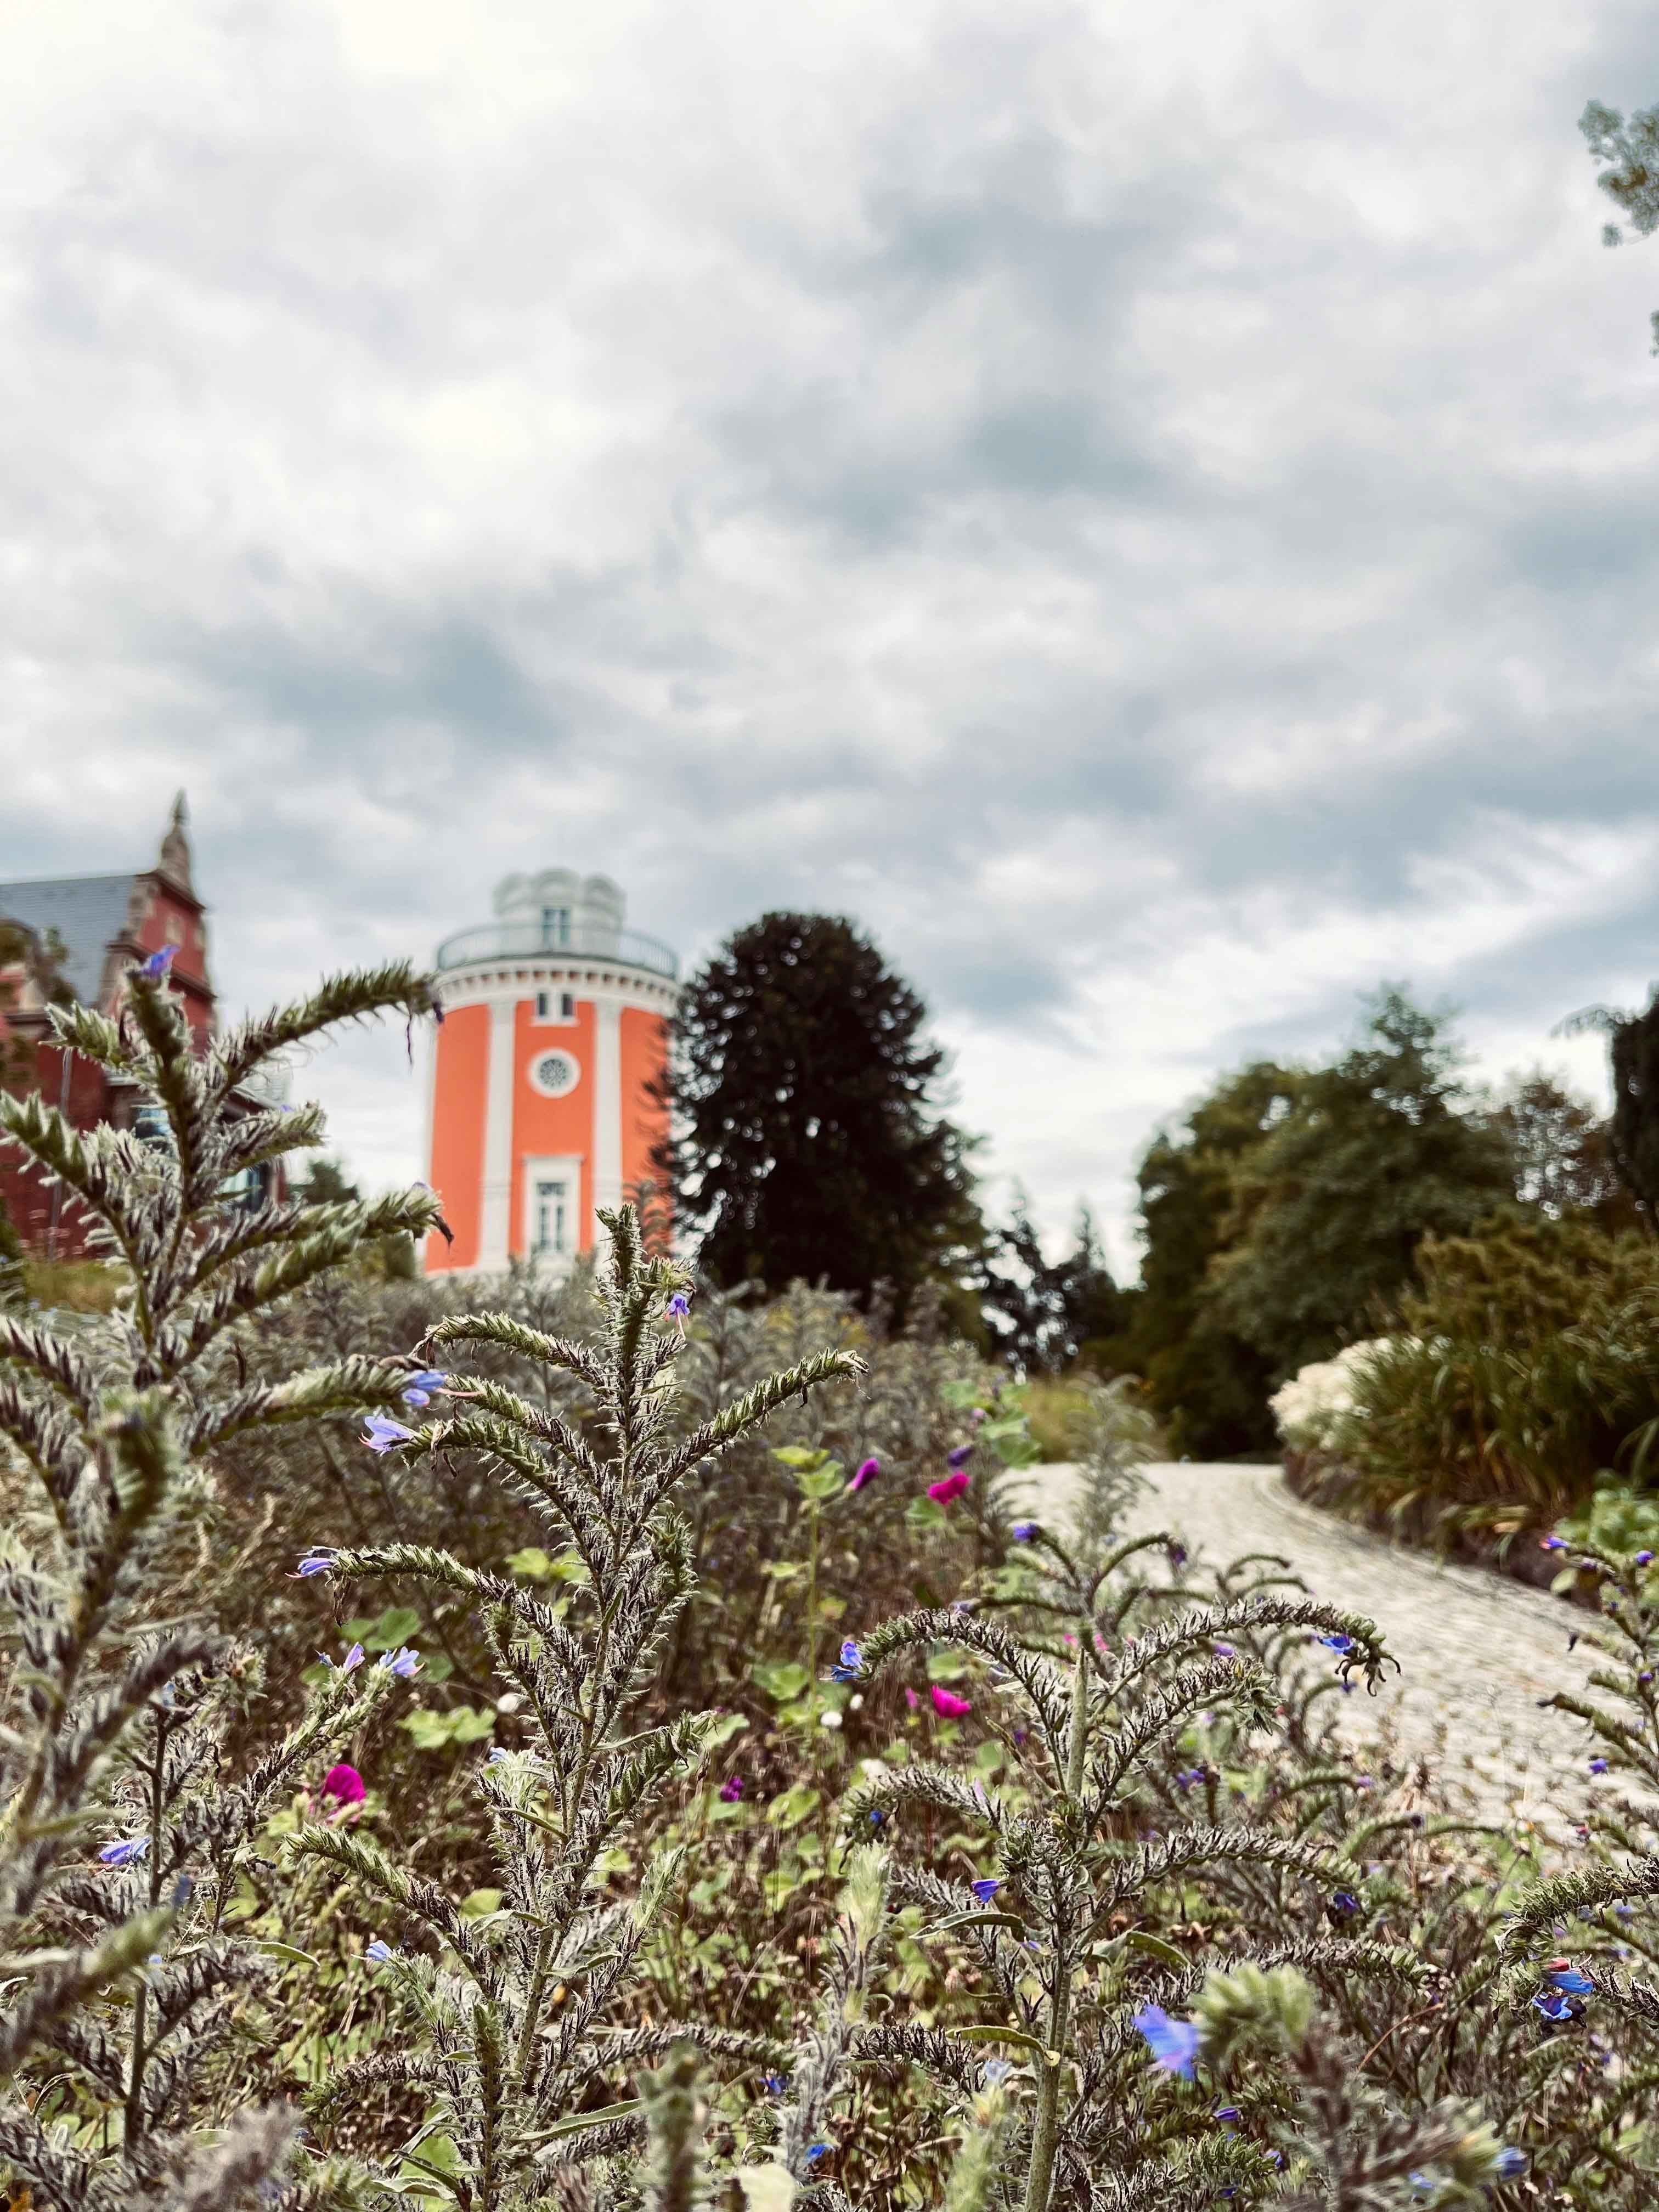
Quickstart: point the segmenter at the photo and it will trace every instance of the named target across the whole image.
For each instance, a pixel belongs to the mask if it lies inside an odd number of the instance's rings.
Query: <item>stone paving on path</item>
[[[1565,1649],[1569,1632],[1589,1625],[1589,1617],[1558,1598],[1478,1569],[1437,1563],[1431,1555],[1394,1546],[1293,1498],[1277,1468],[1161,1462],[1146,1470],[1151,1487],[1131,1517],[1132,1528],[1167,1528],[1215,1566],[1248,1552],[1268,1551],[1284,1557],[1316,1596],[1373,1619],[1403,1670],[1373,1699],[1357,1692],[1340,1710],[1344,1733],[1358,1741],[1388,1715],[1406,1753],[1432,1753],[1443,1732],[1439,1771],[1468,1784],[1486,1818],[1522,1815],[1560,1844],[1595,1791],[1609,1789],[1587,1772],[1592,1746],[1581,1723],[1537,1703],[1560,1688],[1586,1693],[1595,1652]],[[1076,1473],[1066,1466],[1041,1465],[1008,1480],[1012,1493],[1064,1512]]]

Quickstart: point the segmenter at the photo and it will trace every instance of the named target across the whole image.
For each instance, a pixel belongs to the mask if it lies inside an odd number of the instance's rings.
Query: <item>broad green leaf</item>
[[[453,1741],[459,1746],[480,1741],[494,1733],[495,1715],[490,1709],[464,1706],[457,1709],[452,1715]]]
[[[260,1950],[289,1960],[304,1963],[315,1968],[320,1964],[312,1954],[303,1950],[273,1939],[263,1939],[258,1942],[257,1947]]]
[[[930,1932],[938,1933],[964,1928],[1007,1928],[1024,1933],[1024,1923],[1017,1916],[1005,1913],[976,1911],[954,1914],[931,1924]]]
[[[408,1643],[422,1628],[422,1616],[408,1607],[391,1607],[386,1608],[368,1631],[359,1638],[368,1650],[376,1652],[393,1649]]]
[[[772,1448],[771,1455],[781,1463],[792,1470],[803,1471],[822,1468],[830,1456],[825,1450],[798,1446]]]
[[[781,1829],[794,1827],[807,1819],[819,1808],[821,1801],[818,1791],[799,1782],[771,1801],[767,1808],[768,1823]]]
[[[806,1667],[796,1662],[752,1662],[750,1671],[751,1679],[775,1702],[784,1703],[800,1697],[809,1686],[810,1677]]]
[[[905,1517],[906,1525],[915,1534],[922,1535],[944,1529],[949,1526],[946,1513],[935,1501],[923,1495],[913,1498],[906,1508]]]
[[[1022,2031],[991,2024],[975,2024],[948,2031],[956,2039],[972,2043],[1006,2042],[1036,2052],[1051,2067],[1062,2063],[1062,2055],[1048,2048],[1038,2039]]]
[[[496,1888],[479,1888],[471,1893],[462,1902],[459,1908],[461,1917],[470,1920],[484,1918],[500,1909],[503,1893]]]
[[[552,1556],[542,1547],[531,1546],[523,1548],[508,1556],[505,1563],[514,1574],[536,1581],[547,1579],[554,1571]]]
[[[747,1729],[749,1723],[744,1715],[732,1713],[720,1716],[702,1738],[705,1750],[711,1751],[720,1747]]]
[[[798,1492],[808,1502],[823,1503],[840,1494],[843,1486],[843,1471],[839,1463],[830,1460],[822,1470],[800,1472],[796,1477]]]
[[[1166,1942],[1145,1931],[1136,1929],[1127,1931],[1123,1940],[1127,1946],[1158,1960],[1161,1963],[1183,1973],[1190,1967],[1192,1961],[1187,1955]]]

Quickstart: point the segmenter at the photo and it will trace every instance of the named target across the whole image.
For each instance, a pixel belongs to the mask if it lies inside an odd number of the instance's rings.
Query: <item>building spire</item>
[[[158,865],[159,872],[187,894],[195,896],[191,869],[191,852],[186,831],[187,812],[185,793],[181,789],[175,796],[168,827],[161,844]]]

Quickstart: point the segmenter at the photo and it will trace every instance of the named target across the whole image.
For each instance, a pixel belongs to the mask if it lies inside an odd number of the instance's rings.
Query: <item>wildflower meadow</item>
[[[607,1211],[599,1264],[560,1284],[513,1275],[486,1301],[377,1269],[387,1238],[446,1233],[437,1195],[230,1205],[228,1179],[318,1144],[321,1115],[253,1103],[254,1072],[343,1022],[433,1016],[431,986],[405,966],[348,976],[196,1052],[162,964],[131,972],[119,1018],[59,1009],[59,1033],[155,1107],[166,1140],[73,1128],[39,1095],[0,1098],[3,1130],[94,1224],[118,1295],[107,1314],[0,1309],[3,1640],[0,2168],[13,2211],[453,2206],[470,2212],[888,2207],[1076,2212],[1651,2205],[1659,2090],[1659,1603],[1651,1553],[1573,1527],[1554,1541],[1599,1593],[1597,1698],[1573,1705],[1610,1790],[1569,1864],[1493,1825],[1363,1720],[1370,1692],[1413,1660],[1268,1558],[1190,1559],[1175,1530],[1125,1533],[1152,1431],[1130,1393],[1094,1382],[1078,1399],[1079,1497],[1063,1517],[1016,1510],[1006,1478],[1034,1455],[1024,1401],[919,1291],[902,1318],[802,1285],[768,1300],[702,1284],[632,1207]]]

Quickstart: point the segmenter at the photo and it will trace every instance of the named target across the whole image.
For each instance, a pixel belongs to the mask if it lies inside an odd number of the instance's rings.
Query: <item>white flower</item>
[[[1305,1365],[1268,1401],[1283,1440],[1294,1449],[1317,1449],[1326,1442],[1340,1417],[1354,1409],[1354,1384],[1359,1370],[1377,1354],[1389,1350],[1398,1340],[1386,1338],[1359,1342],[1344,1348],[1334,1359]]]
[[[843,1718],[840,1711],[831,1708],[822,1712],[819,1717],[819,1726],[833,1729],[840,1729],[843,1724]]]

